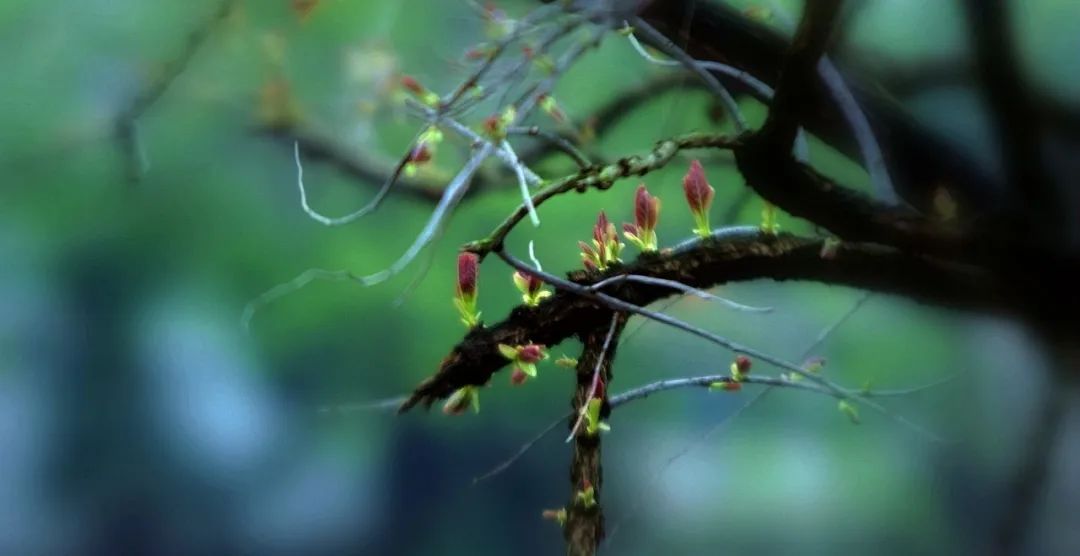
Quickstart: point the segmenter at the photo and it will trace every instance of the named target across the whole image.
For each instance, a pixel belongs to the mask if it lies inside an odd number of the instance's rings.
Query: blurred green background
[[[402,72],[443,93],[468,75],[460,54],[483,38],[483,23],[464,0],[323,0],[303,18],[289,0],[244,0],[216,28],[185,69],[136,123],[145,175],[134,185],[112,134],[115,117],[183,50],[185,38],[218,8],[215,0],[140,2],[132,0],[0,1],[0,176],[0,553],[69,553],[560,554],[561,533],[539,513],[566,503],[569,449],[555,433],[508,471],[473,487],[472,482],[567,409],[571,374],[548,363],[527,387],[511,389],[503,372],[483,392],[483,412],[456,418],[419,411],[400,418],[387,411],[319,412],[320,408],[399,396],[430,374],[463,333],[451,303],[457,246],[485,235],[520,201],[514,182],[463,203],[439,243],[399,277],[370,289],[349,283],[316,283],[258,311],[247,334],[238,324],[245,302],[310,267],[375,272],[395,261],[423,225],[432,207],[413,198],[391,196],[379,211],[350,226],[326,229],[300,211],[291,146],[259,131],[268,110],[281,109],[282,85],[304,126],[332,138],[341,148],[389,166],[402,154],[417,127],[388,93]],[[1024,331],[1011,323],[943,311],[875,295],[819,349],[831,378],[849,386],[914,387],[960,371],[963,378],[924,394],[888,401],[888,406],[958,443],[943,448],[871,413],[856,427],[837,411],[835,400],[796,391],[777,391],[716,430],[754,392],[671,391],[616,411],[604,445],[608,554],[939,554],[980,553],[1009,508],[1005,487],[1026,447],[1029,426],[1046,393],[1048,362]],[[744,303],[776,307],[769,316],[735,313],[700,300],[682,300],[670,310],[676,315],[750,346],[793,360],[860,297],[860,292],[814,284],[761,282],[727,286],[718,293]],[[953,1],[864,0],[846,37],[850,59],[879,72],[966,57],[965,26]],[[1016,2],[1025,60],[1038,84],[1064,100],[1080,95],[1080,5],[1071,0]],[[522,257],[531,239],[547,270],[572,270],[599,208],[618,222],[630,219],[633,186],[629,180],[606,192],[557,198],[543,207],[541,227],[520,226],[507,245]],[[674,330],[632,320],[617,359],[615,392],[661,378],[725,371],[731,355]],[[614,34],[561,80],[555,95],[576,124],[622,89],[661,75]],[[694,90],[658,95],[590,148],[608,158],[646,150],[658,139],[687,131],[716,129],[706,94]],[[1080,450],[1076,415],[1070,415],[1030,537],[1031,554],[1077,554],[1080,478],[1067,472]],[[992,158],[983,118],[969,88],[956,86],[902,98],[915,114],[977,156]],[[375,189],[314,160],[304,166],[311,204],[328,215],[343,215],[369,200]],[[659,237],[669,245],[690,234],[679,183],[688,158],[645,180],[664,201]],[[492,258],[482,265],[480,305],[488,322],[500,320],[518,300],[507,267]],[[713,223],[743,191],[743,183],[722,154],[703,159],[717,193]],[[814,165],[854,186],[868,187],[863,171],[824,146],[812,145]],[[464,145],[449,138],[430,177],[451,176]],[[571,172],[570,163],[556,157],[536,167],[547,178]],[[755,224],[762,206],[755,198],[730,223]],[[515,18],[529,9],[529,1],[499,2]],[[812,233],[805,224],[783,217],[784,229]],[[760,122],[763,108],[746,100],[747,117]],[[552,353],[577,355],[570,342]],[[800,2],[779,2],[797,14]]]

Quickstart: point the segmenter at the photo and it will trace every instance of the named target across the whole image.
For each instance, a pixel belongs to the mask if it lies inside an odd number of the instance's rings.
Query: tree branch
[[[604,518],[602,508],[599,502],[603,481],[600,434],[586,434],[576,431],[575,426],[570,429],[574,437],[574,445],[570,473],[571,496],[567,508],[567,518],[564,528],[568,556],[589,556],[594,555],[604,535]],[[576,368],[576,386],[572,404],[573,411],[579,415],[583,413],[585,406],[597,391],[597,384],[604,384],[602,395],[605,408],[601,413],[604,417],[607,413],[606,388],[612,380],[612,367],[619,336],[626,323],[626,314],[609,313],[610,325],[597,328],[579,335],[584,347]],[[586,504],[579,500],[577,494],[590,486],[593,490],[594,503]]]
[[[256,128],[255,133],[271,138],[291,148],[298,143],[303,159],[326,163],[361,184],[369,184],[373,187],[379,187],[396,171],[393,167],[372,159],[360,153],[349,152],[334,140],[313,130],[286,125]],[[437,203],[444,192],[444,184],[399,176],[394,185],[395,193],[431,204]],[[474,183],[468,193],[473,194],[491,185],[483,180],[474,178]]]
[[[939,186],[947,189],[958,203],[961,217],[993,212],[1001,208],[1000,188],[986,170],[973,159],[916,121],[880,86],[865,79],[850,82],[852,92],[874,127],[886,157],[885,161],[898,193],[916,208],[929,210]],[[683,44],[687,52],[696,59],[722,62],[739,68],[775,87],[779,80],[788,45],[787,39],[776,31],[749,19],[727,3],[690,0],[666,0],[647,3],[640,15],[677,44]],[[815,77],[807,88],[798,92],[803,98],[803,125],[810,131],[838,149],[854,157],[858,156],[859,148],[843,116],[820,77]],[[734,90],[743,90],[732,78],[718,74],[719,79]]]
[[[145,86],[125,109],[116,116],[114,123],[114,136],[126,163],[126,175],[129,183],[135,184],[141,180],[145,163],[138,136],[137,121],[170,87],[178,76],[183,73],[197,53],[221,21],[225,19],[238,0],[221,0],[213,14],[187,35],[184,46],[180,53],[166,64],[158,77]]]
[[[977,71],[982,83],[982,91],[996,121],[1001,155],[1004,162],[1011,195],[1009,211],[1021,233],[1035,232],[1043,240],[1053,239],[1062,228],[1065,213],[1063,204],[1046,172],[1041,141],[1041,113],[1036,109],[1033,96],[1020,69],[1016,45],[1009,20],[1010,15],[1006,0],[964,0],[963,5],[970,21]]]
[[[820,257],[824,241],[785,234],[771,236],[751,231],[731,235],[720,229],[712,239],[691,241],[665,254],[643,256],[633,263],[616,267],[601,275],[575,271],[568,276],[573,283],[587,286],[616,275],[627,273],[679,281],[693,288],[704,289],[730,282],[766,278],[777,280],[811,280],[903,295],[944,306],[967,308],[1000,308],[1013,306],[1018,293],[1006,289],[992,277],[977,269],[907,254],[894,249],[864,244],[843,244],[832,260]],[[428,406],[464,385],[483,385],[508,362],[498,353],[497,344],[520,345],[531,341],[551,346],[604,324],[611,310],[592,300],[571,292],[560,291],[536,307],[518,306],[504,321],[491,327],[475,327],[444,359],[437,373],[419,385],[400,410],[406,411],[417,404]],[[647,284],[628,282],[606,290],[612,297],[642,307],[673,294],[670,288]]]
[[[644,155],[626,157],[604,167],[589,167],[575,174],[556,181],[535,194],[531,200],[533,206],[538,206],[555,196],[572,191],[583,192],[591,188],[605,190],[609,188],[619,179],[631,176],[641,176],[663,167],[672,160],[679,151],[687,149],[714,148],[731,148],[737,144],[733,139],[720,135],[690,134],[683,136],[658,142],[652,151]],[[485,239],[467,244],[466,249],[483,256],[502,247],[503,242],[512,229],[528,214],[527,206],[521,205]]]
[[[785,58],[774,98],[765,123],[759,134],[778,147],[782,147],[789,151],[794,141],[798,128],[815,107],[811,98],[805,95],[805,91],[821,80],[817,68],[832,35],[843,0],[819,0],[806,3],[803,15],[792,43]]]

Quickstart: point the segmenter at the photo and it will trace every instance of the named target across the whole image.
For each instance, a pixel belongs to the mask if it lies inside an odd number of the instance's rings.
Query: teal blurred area
[[[520,200],[514,182],[463,203],[437,244],[401,275],[370,289],[349,282],[317,282],[258,310],[246,332],[239,319],[250,299],[312,267],[374,273],[396,260],[427,221],[431,205],[393,194],[378,211],[349,226],[329,229],[309,219],[300,208],[291,145],[262,131],[267,115],[286,110],[345,149],[391,167],[418,129],[390,93],[402,72],[446,92],[468,75],[461,54],[484,36],[483,23],[465,0],[322,0],[303,18],[288,0],[245,0],[218,24],[184,70],[134,125],[138,183],[127,180],[131,162],[115,141],[114,121],[183,49],[188,35],[217,9],[218,1],[3,0],[0,11],[0,334],[0,554],[555,554],[564,551],[558,527],[538,516],[568,500],[569,447],[551,434],[502,475],[472,483],[567,410],[573,379],[566,370],[545,363],[537,380],[513,390],[503,372],[483,392],[483,412],[454,419],[436,411],[335,410],[342,404],[395,399],[430,374],[463,333],[452,304],[457,246],[486,235]],[[982,554],[1008,511],[1008,483],[1027,450],[1030,428],[1050,389],[1051,362],[1026,331],[1009,321],[944,311],[876,294],[813,354],[826,357],[829,377],[851,387],[904,388],[959,374],[958,380],[915,396],[886,400],[889,407],[955,442],[937,445],[883,417],[864,412],[862,425],[850,424],[831,399],[797,391],[777,391],[733,417],[755,388],[732,394],[685,390],[661,394],[615,412],[604,445],[608,554]],[[863,294],[818,284],[761,281],[722,287],[715,294],[776,310],[766,315],[738,313],[699,299],[682,299],[669,309],[674,315],[761,350],[795,360]],[[847,38],[883,71],[967,55],[964,25],[951,1],[866,2]],[[563,272],[579,265],[576,241],[588,238],[596,212],[604,208],[616,223],[631,219],[633,186],[628,180],[609,191],[557,198],[541,210],[542,225],[516,229],[507,246],[523,257],[531,240],[547,270]],[[732,355],[679,332],[633,318],[617,359],[615,392],[662,378],[725,372]],[[1033,77],[1056,95],[1074,100],[1080,88],[1076,33],[1080,7],[1070,0],[1022,2],[1023,44]],[[1029,538],[1030,554],[1080,554],[1080,478],[1071,472],[1080,453],[1080,419],[1067,415]],[[660,73],[614,35],[562,80],[555,94],[571,119],[579,122],[619,91]],[[607,158],[644,150],[662,137],[715,127],[704,92],[659,94],[593,147]],[[975,156],[989,157],[981,114],[968,89],[958,88],[899,99]],[[334,217],[368,201],[376,188],[314,161],[304,165],[311,205]],[[665,204],[658,235],[668,245],[688,236],[692,224],[679,190],[685,159],[645,180]],[[487,322],[499,321],[519,300],[506,265],[489,257],[480,274],[480,304]],[[742,196],[743,184],[727,157],[703,158],[717,194],[715,217]],[[812,159],[824,172],[866,190],[870,181],[857,165],[816,142]],[[428,178],[447,180],[464,151],[450,139]],[[728,223],[755,224],[763,205],[754,198]],[[536,168],[547,178],[572,172],[570,162],[553,158]],[[499,4],[516,17],[531,7],[524,0]],[[761,121],[764,109],[748,100],[743,105],[751,121]],[[811,232],[805,223],[783,216],[784,229]],[[568,341],[551,352],[576,356],[577,345]]]

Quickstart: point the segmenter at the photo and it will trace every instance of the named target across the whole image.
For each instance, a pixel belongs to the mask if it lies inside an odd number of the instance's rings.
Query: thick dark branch
[[[767,137],[779,148],[790,151],[799,127],[816,108],[811,98],[804,93],[820,80],[817,68],[832,35],[843,0],[820,0],[807,3],[797,31],[784,62],[768,117],[760,133],[763,137]]]
[[[1000,208],[1000,189],[984,168],[941,137],[917,122],[882,88],[868,81],[857,81],[850,84],[859,104],[866,112],[886,156],[885,161],[899,194],[919,209],[930,209],[937,188],[945,187],[958,202],[961,216],[995,211]],[[722,62],[739,68],[775,87],[778,83],[789,42],[780,34],[743,16],[738,10],[720,2],[703,2],[696,0],[653,0],[642,11],[641,16],[698,59]],[[854,158],[858,157],[858,146],[841,112],[820,79],[815,79],[809,87],[798,92],[802,96],[804,124],[808,130]],[[742,90],[739,85],[725,75],[717,77],[734,90]]]
[[[1033,96],[1020,69],[1016,45],[1012,32],[1006,0],[964,0],[964,4],[970,23],[977,69],[983,92],[997,125],[1002,157],[1005,163],[1010,193],[1010,213],[1018,215],[1015,224],[1021,226],[1022,233],[1037,232],[1041,239],[1049,239],[1062,228],[1063,208],[1044,167],[1044,155],[1041,145],[1042,124]]]
[[[599,434],[588,435],[582,430],[575,436],[569,477],[571,489],[570,501],[567,506],[567,519],[564,529],[568,556],[590,556],[595,554],[604,535],[604,519],[602,507],[599,503],[603,481],[601,454],[601,438]],[[601,393],[605,406],[607,387],[613,378],[612,367],[619,336],[626,323],[626,314],[613,315],[609,312],[607,319],[611,323],[579,335],[584,347],[576,368],[576,384],[572,407],[575,414],[579,414],[593,393],[594,379],[597,372],[604,387]],[[587,486],[592,487],[595,504],[586,506],[577,499],[577,493]],[[607,410],[602,413],[606,416]]]
[[[692,242],[669,253],[641,257],[633,263],[615,268],[603,274],[571,273],[570,278],[578,284],[591,284],[618,274],[629,273],[679,281],[689,286],[704,289],[731,282],[766,278],[776,280],[812,280],[904,295],[914,299],[949,307],[980,308],[1008,306],[1014,296],[985,273],[971,268],[952,265],[878,246],[851,244],[842,245],[834,258],[824,259],[820,256],[824,241],[783,234],[776,236],[754,235]],[[611,310],[573,293],[561,291],[535,308],[519,306],[502,322],[489,328],[480,327],[470,332],[443,361],[437,373],[422,383],[402,406],[402,412],[419,403],[429,406],[465,384],[482,385],[508,362],[498,353],[497,344],[519,345],[530,342],[555,345],[570,337],[605,325]],[[620,299],[637,306],[644,306],[674,294],[670,288],[627,281],[604,291]]]
[[[950,255],[959,259],[974,258],[979,254],[971,231],[929,220],[909,208],[888,206],[863,194],[840,185],[810,167],[798,162],[791,156],[790,149],[777,144],[769,135],[753,134],[743,139],[742,144],[734,150],[738,168],[749,186],[765,199],[793,215],[809,220],[846,240],[879,243],[917,252]]]

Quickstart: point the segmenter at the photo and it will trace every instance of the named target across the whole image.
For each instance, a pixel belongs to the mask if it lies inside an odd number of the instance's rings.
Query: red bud
[[[403,76],[401,79],[401,83],[404,88],[413,94],[420,95],[424,94],[426,90],[414,77],[408,76]]]
[[[637,227],[642,230],[649,231],[654,230],[657,224],[659,209],[659,199],[649,194],[644,183],[638,186],[635,196],[635,222]]]
[[[408,161],[413,163],[420,164],[430,161],[432,157],[431,149],[424,143],[420,143],[413,147],[409,154]]]
[[[543,360],[544,354],[543,350],[544,346],[536,344],[528,344],[519,348],[518,359],[525,363],[535,363]]]
[[[458,258],[458,276],[457,291],[460,297],[468,297],[475,296],[477,288],[477,278],[479,258],[475,253],[467,252],[461,252]]]
[[[706,211],[711,203],[715,192],[708,182],[703,169],[699,161],[695,159],[691,163],[690,169],[685,176],[683,181],[684,187],[684,192],[691,209],[696,212],[700,213]]]

